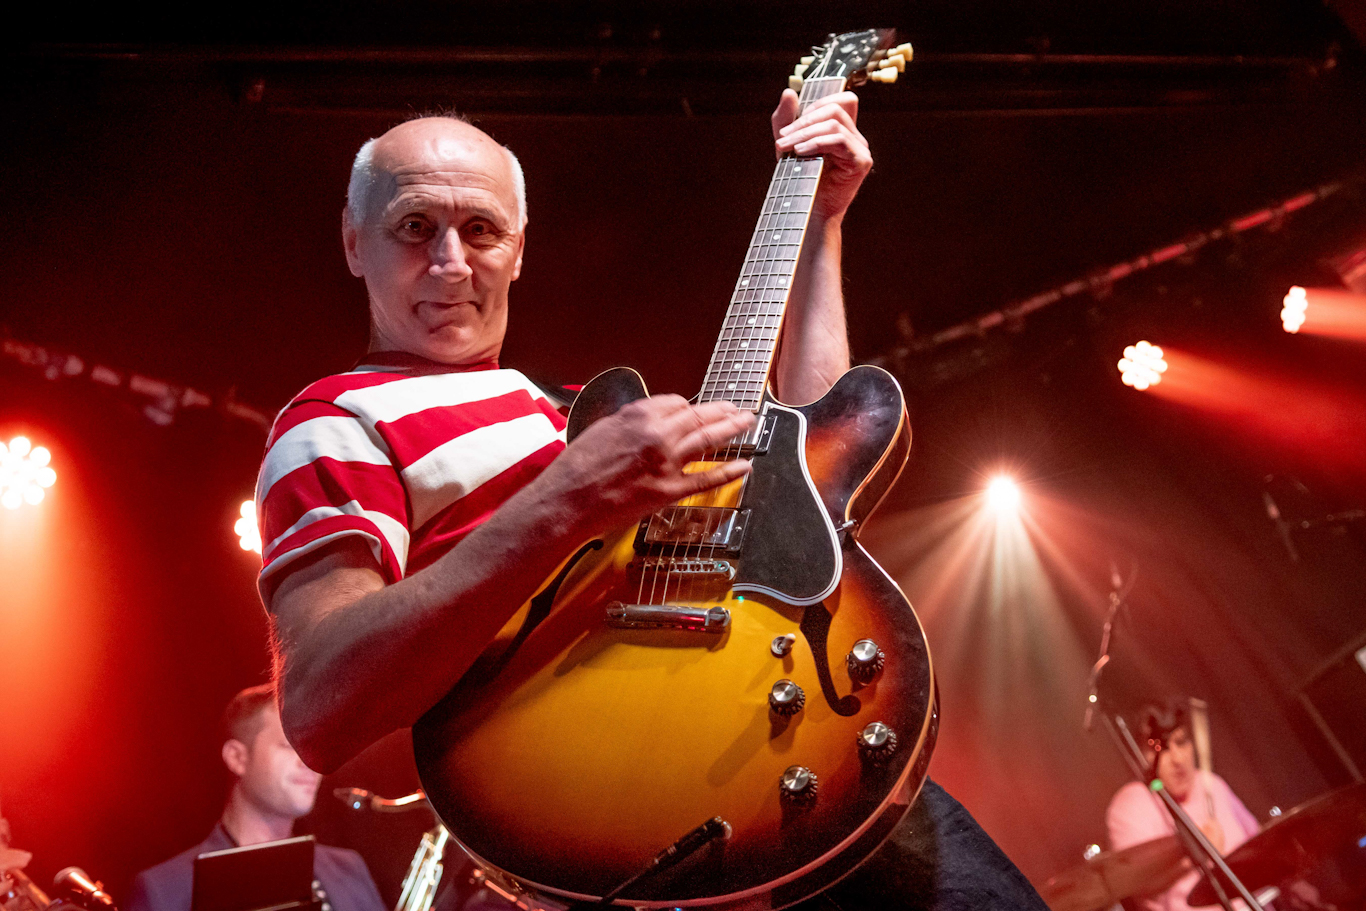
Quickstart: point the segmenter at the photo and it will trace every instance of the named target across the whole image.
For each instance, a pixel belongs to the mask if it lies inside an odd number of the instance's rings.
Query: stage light
[[[1151,344],[1145,340],[1124,348],[1124,356],[1118,363],[1123,383],[1139,390],[1144,390],[1159,383],[1168,366],[1163,357],[1162,348]]]
[[[1284,330],[1289,333],[1297,333],[1305,321],[1308,302],[1306,289],[1300,286],[1292,286],[1283,299],[1283,308],[1280,314]]]
[[[21,435],[12,439],[8,445],[0,442],[0,505],[7,509],[17,509],[23,504],[37,505],[44,499],[46,490],[56,482],[56,471],[50,466],[51,454],[44,446],[33,447],[29,439]]]
[[[1012,478],[1002,475],[998,475],[989,482],[986,491],[988,505],[996,512],[1001,513],[1012,511],[1019,507],[1021,496],[1019,488]]]
[[[253,500],[244,500],[239,509],[240,518],[235,522],[234,531],[239,537],[239,545],[245,551],[252,551],[259,555],[262,551],[262,544],[259,534],[256,517],[256,508]]]

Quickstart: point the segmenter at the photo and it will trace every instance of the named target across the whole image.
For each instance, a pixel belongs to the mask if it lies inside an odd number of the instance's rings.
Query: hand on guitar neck
[[[825,166],[812,208],[813,220],[841,220],[852,202],[866,176],[872,169],[873,161],[867,140],[857,129],[858,96],[846,90],[814,101],[798,117],[799,101],[797,93],[789,89],[784,91],[771,119],[777,156],[791,154],[801,157],[824,156]]]

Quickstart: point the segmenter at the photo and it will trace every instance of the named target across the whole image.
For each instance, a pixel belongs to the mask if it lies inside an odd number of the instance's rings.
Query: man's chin
[[[453,331],[442,329],[431,333],[423,341],[420,351],[414,352],[432,361],[453,366],[478,363],[496,356],[483,341],[467,331]]]

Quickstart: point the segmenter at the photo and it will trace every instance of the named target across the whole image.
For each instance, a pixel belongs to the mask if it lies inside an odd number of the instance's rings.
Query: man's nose
[[[458,230],[450,229],[438,235],[431,243],[431,264],[428,271],[432,276],[453,281],[458,281],[468,277],[472,272],[466,259],[465,249]]]

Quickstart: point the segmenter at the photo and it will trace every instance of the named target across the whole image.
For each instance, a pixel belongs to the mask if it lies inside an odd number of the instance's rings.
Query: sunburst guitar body
[[[784,245],[763,242],[788,202],[807,200],[797,229],[803,229],[821,160],[787,159],[780,163],[755,239],[761,248],[795,244],[789,261],[752,245],[700,398],[726,398],[756,412],[756,428],[709,459],[748,458],[753,469],[744,479],[676,504],[616,533],[586,541],[515,615],[456,687],[413,728],[419,773],[429,799],[458,842],[506,890],[568,902],[608,899],[635,907],[780,908],[809,897],[849,872],[872,852],[906,813],[922,785],[937,730],[937,702],[929,652],[920,624],[900,589],[857,543],[857,529],[889,489],[908,457],[910,430],[901,390],[890,375],[874,366],[850,369],[821,400],[803,407],[785,406],[768,395],[767,376],[787,295],[781,269],[794,270],[801,230]],[[581,392],[569,415],[569,438],[647,392],[636,372],[621,367],[599,376]],[[860,33],[864,64],[888,43],[886,33]],[[825,68],[851,36],[832,36]]]

